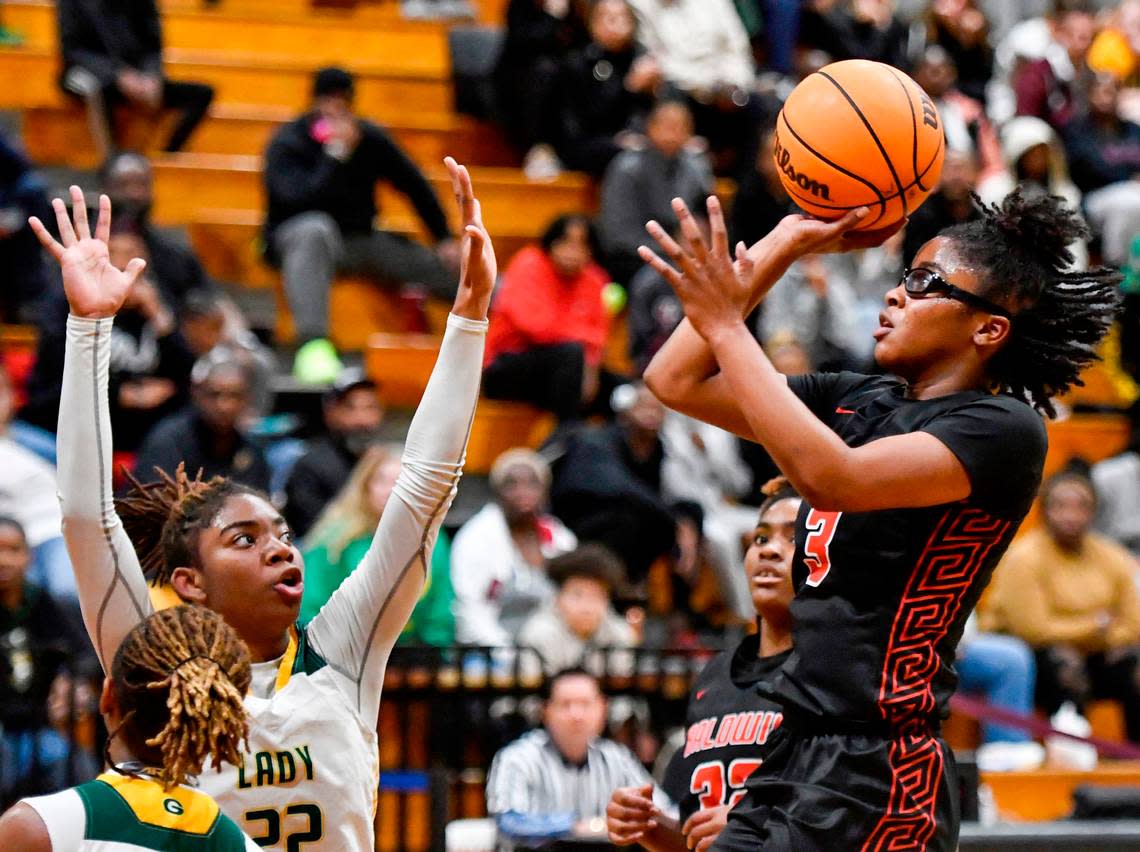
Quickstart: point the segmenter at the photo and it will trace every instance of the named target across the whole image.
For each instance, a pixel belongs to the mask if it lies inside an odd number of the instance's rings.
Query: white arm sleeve
[[[377,720],[383,675],[390,652],[420,596],[436,535],[456,491],[478,395],[487,322],[450,316],[436,365],[408,432],[401,471],[370,548],[359,566],[337,590],[307,628],[313,648],[339,676],[338,681],[364,721],[373,726]]]
[[[114,508],[112,485],[112,441],[109,414],[108,383],[112,320],[68,317],[63,381],[58,426],[58,483],[63,522],[62,529],[74,571],[85,625],[105,672],[109,672],[115,653],[127,633],[152,611],[143,574],[131,543]]]

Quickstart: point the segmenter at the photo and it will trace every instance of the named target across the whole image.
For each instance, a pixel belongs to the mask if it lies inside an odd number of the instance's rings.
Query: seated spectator
[[[28,217],[35,216],[45,223],[54,221],[43,180],[35,173],[26,157],[11,144],[5,135],[0,134],[0,269],[5,269],[5,284],[0,290],[0,321],[7,323],[23,323],[38,324],[50,292],[60,286],[43,261],[42,250],[28,223]]]
[[[600,177],[617,153],[642,142],[640,135],[634,132],[633,124],[646,113],[651,105],[653,93],[661,79],[658,63],[634,44],[634,16],[626,0],[598,0],[591,9],[589,20],[590,42],[563,62],[559,75],[557,116],[553,130],[554,149],[565,166]]]
[[[1002,169],[1001,149],[997,133],[986,115],[983,102],[966,94],[956,87],[958,72],[951,55],[939,45],[928,46],[912,68],[913,78],[933,100],[941,118],[946,141],[946,151],[965,153],[976,157],[982,174],[988,174]]]
[[[1121,267],[1127,261],[1133,240],[1140,232],[1140,125],[1122,119],[1119,112],[1119,83],[1112,75],[1100,74],[1090,87],[1087,113],[1070,122],[1064,136],[1073,180],[1084,194],[1084,208],[1094,232],[1101,236],[1101,253],[1105,264]]]
[[[1069,178],[1066,157],[1057,135],[1047,123],[1036,117],[1020,116],[1009,120],[1003,125],[1000,133],[1004,170],[979,180],[977,192],[984,203],[998,203],[1019,184],[1031,192],[1041,192],[1062,197],[1071,208],[1081,209],[1081,194]],[[1075,257],[1074,267],[1080,269],[1087,265],[1088,253],[1085,244],[1079,241],[1068,247]]]
[[[615,424],[584,428],[564,437],[551,491],[553,509],[583,542],[592,541],[607,545],[625,563],[628,582],[639,583],[644,579],[653,561],[672,552],[676,542],[676,521],[671,507],[662,496],[661,481],[665,450],[660,435],[666,409],[641,382],[615,389],[614,409],[618,414]]]
[[[306,444],[305,451],[292,468],[285,488],[286,502],[284,513],[296,535],[303,537],[307,534],[318,516],[338,493],[354,468],[371,445],[377,442],[385,411],[379,399],[375,382],[354,367],[342,371],[323,398],[322,408],[324,429]]]
[[[556,557],[547,564],[547,575],[559,590],[554,599],[544,604],[525,621],[518,635],[518,645],[533,648],[538,654],[547,677],[569,668],[582,667],[599,678],[609,674],[633,675],[632,660],[627,656],[608,654],[606,650],[632,647],[636,642],[632,627],[612,609],[612,593],[623,581],[624,568],[616,557],[602,545],[586,544],[571,552]]]
[[[1013,636],[978,631],[976,614],[971,614],[959,643],[955,665],[959,678],[959,689],[964,693],[981,693],[992,706],[1027,716],[1033,712],[1036,672],[1033,650],[1022,640]],[[1028,731],[988,721],[982,723],[981,738],[982,744],[1005,743],[1031,743],[1032,739]],[[1035,768],[1040,764],[1041,748],[1033,747],[1018,756],[1030,765],[1018,768]],[[1006,756],[1018,754],[1007,749]]]
[[[503,47],[493,74],[497,109],[508,136],[521,153],[525,154],[524,169],[533,178],[546,177],[558,169],[553,149],[542,143],[552,137],[552,112],[550,106],[556,91],[560,63],[572,52],[586,44],[589,37],[579,0],[510,0],[506,12],[506,32]]]
[[[866,342],[860,337],[855,294],[849,281],[840,274],[838,265],[820,256],[807,256],[791,266],[772,288],[762,304],[760,316],[759,335],[762,345],[788,332],[806,347],[809,360],[821,370],[855,369],[859,364],[859,356],[866,348]]]
[[[1084,474],[1071,470],[1052,477],[1041,490],[1044,528],[1030,531],[1012,545],[997,570],[982,629],[1002,629],[1024,640],[1035,650],[1037,666],[1037,704],[1051,715],[1067,700],[1080,709],[1093,697],[1113,698],[1122,702],[1128,738],[1140,743],[1140,599],[1136,584],[1136,562],[1125,549],[1091,530],[1097,499],[1091,482]]]
[[[110,354],[110,416],[114,431],[116,451],[134,452],[157,422],[182,408],[187,398],[185,393],[194,359],[176,325],[176,317],[146,269],[133,286],[112,328]],[[57,426],[68,310],[65,297],[60,291],[45,311],[44,329],[37,347],[36,363],[28,382],[28,399],[19,416],[24,421],[54,434]],[[145,243],[129,221],[116,226],[107,244],[111,262],[121,269],[135,256],[148,260]]]
[[[516,448],[501,454],[492,465],[489,482],[495,497],[457,531],[452,549],[452,585],[455,596],[456,637],[460,643],[495,647],[512,644],[523,622],[537,608],[554,597],[555,590],[545,571],[546,562],[577,547],[577,539],[559,519],[545,512],[552,474],[543,458],[529,449]]]
[[[984,105],[986,98],[986,87],[993,74],[993,51],[989,42],[989,23],[983,9],[979,8],[979,0],[934,0],[929,5],[925,18],[927,43],[943,49],[948,54],[951,63],[958,73],[957,87],[965,96]]]
[[[241,429],[250,398],[250,367],[248,354],[240,350],[217,347],[195,364],[191,377],[191,404],[184,410],[160,421],[147,436],[139,450],[135,466],[135,476],[142,481],[151,481],[157,468],[172,474],[182,463],[192,475],[200,471],[205,479],[222,476],[263,491],[269,488],[270,471],[262,450],[245,437]]]
[[[833,1],[808,4],[801,25],[801,38],[805,44],[825,50],[834,60],[865,59],[883,62],[898,67],[907,67],[906,54],[909,27],[895,14],[895,0],[845,0],[837,3]]]
[[[280,127],[266,150],[265,176],[268,204],[263,236],[267,259],[281,267],[285,292],[294,318],[299,345],[294,369],[298,377],[311,382],[331,381],[340,365],[328,339],[330,289],[337,271],[365,275],[386,286],[421,285],[436,297],[451,300],[457,288],[458,246],[430,184],[419,169],[383,128],[353,113],[354,77],[343,69],[332,67],[320,70],[314,77],[312,102],[309,111]],[[376,183],[384,180],[409,198],[435,242],[433,250],[399,234],[373,228],[377,218]]]
[[[918,209],[912,211],[905,227],[902,254],[904,258],[913,258],[920,248],[946,228],[979,218],[980,214],[973,201],[972,193],[976,191],[978,182],[977,156],[968,152],[958,151],[947,151],[944,158],[942,173],[938,187]]]
[[[0,479],[0,516],[14,518],[23,528],[31,551],[31,560],[28,579],[56,599],[76,600],[77,590],[71,564],[61,533],[62,520],[54,468],[40,457],[16,443],[7,433],[12,411],[12,388],[8,371],[0,363],[0,469],[5,473]]]
[[[312,619],[366,555],[402,467],[403,446],[380,445],[369,448],[352,471],[341,491],[325,509],[306,538],[304,547],[305,581],[299,620],[304,624]],[[450,539],[441,528],[432,553],[428,577],[420,599],[400,635],[399,643],[442,647],[454,644],[455,636],[450,569]]]
[[[122,104],[149,115],[163,109],[180,110],[182,114],[164,147],[166,151],[180,151],[206,113],[214,95],[213,88],[201,83],[172,81],[163,72],[161,19],[156,4],[150,0],[134,4],[62,0],[56,5],[63,67],[61,84],[64,91],[85,101],[99,157],[104,160],[116,148],[115,111]]]
[[[0,518],[0,692],[5,698],[0,704],[0,728],[3,753],[0,757],[0,797],[7,801],[19,796],[51,792],[68,783],[67,740],[47,725],[48,699],[54,681],[65,668],[75,668],[93,656],[75,603],[54,599],[48,592],[27,580],[31,554],[22,526],[12,518]]]
[[[570,420],[593,413],[608,413],[608,395],[620,380],[601,365],[611,319],[603,301],[603,291],[609,276],[595,261],[597,241],[589,219],[576,213],[558,217],[545,231],[540,245],[521,249],[510,262],[499,283],[489,316],[490,324],[484,360],[483,392],[488,398],[523,401],[554,413],[561,420]]]
[[[789,609],[794,594],[792,576],[796,521],[801,499],[782,477],[764,486],[768,496],[754,520],[754,527],[741,574],[745,580],[758,630],[708,662],[694,681],[688,705],[685,738],[667,762],[662,781],[664,792],[679,805],[679,821],[654,806],[651,787],[617,789],[607,809],[607,825],[610,841],[622,847],[637,842],[652,852],[696,848],[707,849],[719,834],[747,776],[759,766],[761,749],[783,721],[781,706],[757,693],[757,685],[776,674],[792,650],[792,627]],[[741,734],[727,735],[735,728]]]
[[[667,231],[674,232],[678,223],[670,202],[677,197],[694,202],[690,207],[703,207],[703,200],[713,189],[712,173],[707,158],[686,149],[693,137],[692,113],[682,101],[664,100],[657,103],[649,115],[646,128],[648,144],[644,149],[621,152],[611,163],[602,182],[598,223],[599,236],[604,253],[604,265],[618,283],[628,284],[643,264],[636,249],[645,242],[645,223],[656,219]]]
[[[1103,27],[1093,40],[1088,56],[1088,64],[1095,73],[1109,73],[1122,83],[1132,78],[1140,68],[1140,0],[1122,0],[1108,16]]]
[[[569,669],[547,680],[544,692],[543,727],[526,734],[496,753],[488,774],[486,792],[487,813],[497,821],[501,834],[533,837],[535,831],[556,836],[571,835],[574,825],[605,814],[611,792],[621,787],[641,787],[653,783],[641,763],[626,747],[602,736],[608,705],[596,678],[581,669]],[[655,803],[664,810],[673,809],[663,793],[654,795]]]
[[[1032,116],[1043,120],[1059,131],[1075,116],[1083,112],[1087,103],[1087,95],[1093,75],[1087,64],[1087,56],[1096,31],[1095,19],[1088,5],[1080,0],[1056,0],[1055,13],[1050,20],[1053,40],[1061,49],[1048,51],[1044,57],[1025,61],[1014,73],[1011,80],[1016,99],[1016,115]]]
[[[1140,513],[1135,508],[1140,505],[1140,431],[1135,427],[1128,447],[1124,452],[1092,465],[1091,478],[1098,496],[1097,514],[1095,524],[1097,531],[1127,548],[1135,556],[1140,556]]]
[[[164,302],[177,312],[190,292],[214,291],[214,284],[204,270],[196,254],[184,240],[152,224],[151,217],[154,197],[153,172],[150,161],[142,154],[124,151],[113,154],[104,162],[99,172],[101,187],[112,201],[116,223],[124,223],[141,236],[146,248],[147,274],[159,288]]]
[[[671,88],[683,96],[694,116],[698,132],[706,138],[725,165],[719,172],[732,173],[743,163],[750,162],[756,151],[756,129],[764,110],[755,92],[756,72],[749,38],[732,0],[630,0],[637,17],[637,39],[659,63],[662,75]]]

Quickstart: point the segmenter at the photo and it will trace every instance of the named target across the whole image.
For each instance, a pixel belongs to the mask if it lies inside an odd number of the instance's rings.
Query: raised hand
[[[719,200],[710,196],[707,206],[711,233],[711,249],[707,244],[693,216],[681,199],[674,199],[673,206],[681,226],[681,243],[676,242],[655,220],[647,224],[647,230],[674,265],[667,262],[646,246],[639,247],[639,256],[666,279],[680,298],[686,315],[696,330],[706,339],[719,328],[741,322],[747,312],[752,293],[751,278],[752,264],[746,255],[743,244],[738,246],[735,261],[730,254],[726,227]]]
[[[810,254],[836,253],[877,247],[901,230],[906,224],[905,218],[885,228],[875,230],[855,231],[855,227],[869,212],[869,208],[863,207],[848,212],[844,217],[833,221],[826,221],[798,214],[787,215],[774,229],[773,236],[779,238],[779,244],[798,258]]]
[[[465,166],[460,165],[450,156],[444,160],[450,174],[454,194],[461,213],[463,224],[459,286],[453,310],[458,315],[480,320],[486,317],[497,275],[497,263],[491,239],[482,221],[481,206],[474,193],[470,176]]]
[[[94,238],[90,232],[82,189],[73,185],[70,189],[72,204],[72,217],[68,217],[66,205],[62,199],[53,199],[52,203],[62,241],[55,240],[37,217],[30,217],[29,223],[40,242],[61,266],[65,292],[71,313],[76,316],[92,318],[110,317],[117,313],[146,264],[141,258],[133,258],[123,271],[110,264],[107,244],[110,232],[111,204],[107,195],[100,195],[99,215]]]

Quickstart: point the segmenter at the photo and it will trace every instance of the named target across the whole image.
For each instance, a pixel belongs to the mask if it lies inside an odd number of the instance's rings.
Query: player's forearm
[[[775,369],[742,322],[723,329],[710,337],[710,346],[720,367],[731,395],[757,440],[764,446],[783,473],[806,500],[817,508],[833,508],[830,504],[842,495],[836,493],[849,458],[849,449],[838,436],[813,414],[788,386],[785,377]]]
[[[111,481],[112,443],[108,403],[108,382],[112,318],[92,319],[71,316],[68,320],[58,431],[58,483],[63,521],[63,532],[74,570],[85,623],[101,662],[107,671],[123,636],[151,610],[143,576],[131,544],[114,509]]]

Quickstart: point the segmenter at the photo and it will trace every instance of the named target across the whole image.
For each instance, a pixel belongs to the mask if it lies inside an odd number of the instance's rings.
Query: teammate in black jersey
[[[742,320],[793,261],[808,254],[846,250],[856,241],[844,236],[867,212],[861,209],[832,224],[792,215],[749,251],[740,246],[732,263],[719,204],[710,199],[711,250],[679,201],[684,248],[652,222],[649,230],[681,272],[643,248],[642,256],[671,281],[688,316],[650,365],[644,379],[667,405],[760,442],[804,497],[797,524],[792,613],[795,650],[764,692],[782,705],[786,719],[714,848],[732,850],[956,849],[959,819],[954,759],[938,733],[956,678],[951,663],[965,621],[1027,510],[1039,485],[1047,441],[1040,413],[1053,414],[1050,397],[1073,385],[1112,321],[1118,299],[1118,274],[1106,269],[1071,273],[1069,245],[1088,234],[1080,218],[1058,198],[1014,192],[998,206],[985,207],[979,220],[948,229],[922,247],[898,285],[888,293],[876,335],[875,359],[895,379],[847,373],[786,378],[775,371]]]
[[[725,825],[728,810],[744,795],[744,782],[762,762],[763,747],[783,719],[779,705],[756,692],[757,683],[777,671],[790,654],[792,640],[789,607],[793,594],[791,575],[795,522],[802,500],[782,477],[764,488],[768,497],[760,509],[753,540],[745,556],[745,569],[760,630],[743,640],[735,649],[721,653],[706,665],[694,684],[688,706],[685,744],[674,755],[667,768],[662,789],[679,805],[680,820],[676,823],[653,806],[651,785],[641,788],[622,788],[614,792],[606,812],[610,840],[620,846],[637,842],[652,852],[674,852],[691,848],[701,852],[709,848]]]

